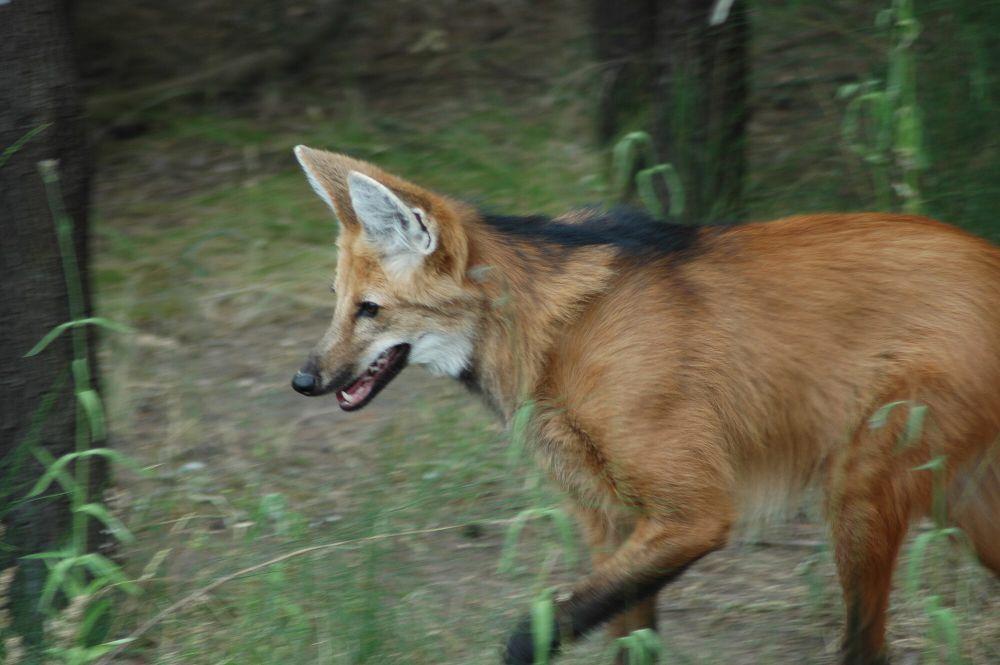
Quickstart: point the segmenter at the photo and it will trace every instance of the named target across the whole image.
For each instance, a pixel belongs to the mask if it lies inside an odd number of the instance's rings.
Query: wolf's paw
[[[532,665],[535,661],[535,646],[530,617],[526,617],[520,621],[508,639],[503,654],[503,664],[508,665]],[[557,625],[552,632],[553,636],[549,646],[550,654],[555,653],[560,648],[560,639]]]

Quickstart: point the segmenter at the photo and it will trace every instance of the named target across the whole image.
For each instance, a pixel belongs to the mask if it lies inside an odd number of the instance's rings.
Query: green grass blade
[[[616,640],[619,647],[626,655],[628,665],[653,665],[661,660],[663,645],[658,635],[652,629],[640,629]]]
[[[931,621],[931,634],[939,644],[945,649],[947,662],[950,665],[962,665],[966,662],[961,653],[961,637],[956,617],[951,609],[941,606],[938,596],[932,596],[927,599],[927,614]]]
[[[614,147],[612,153],[612,165],[614,188],[617,197],[621,200],[627,195],[632,175],[639,167],[652,165],[656,163],[652,140],[648,133],[639,131],[626,134]]]
[[[505,538],[500,560],[498,567],[498,572],[504,573],[512,571],[513,563],[516,554],[518,541],[525,525],[529,519],[533,518],[539,514],[540,509],[530,508],[519,513],[508,528]]]
[[[663,163],[640,171],[636,177],[637,189],[644,204],[656,218],[661,219],[671,218],[676,219],[682,217],[685,206],[685,200],[683,184],[677,171],[671,163]],[[662,205],[653,185],[653,178],[656,174],[662,177],[666,184],[669,195],[669,208],[665,216]]]
[[[85,566],[96,576],[120,586],[127,592],[131,594],[138,593],[139,589],[132,581],[126,578],[121,568],[102,555],[97,553],[90,553],[79,558],[79,563]]]
[[[99,629],[99,622],[111,611],[113,606],[110,598],[101,598],[94,601],[90,601],[86,608],[77,634],[84,641],[89,641],[93,639],[92,634]],[[92,655],[93,652],[87,649]]]
[[[95,448],[77,452],[69,453],[52,462],[48,467],[45,473],[39,479],[27,496],[32,497],[39,495],[63,472],[68,464],[77,459],[98,456],[104,457],[115,463],[127,466],[139,472],[138,468],[119,452],[108,448]],[[64,489],[71,489],[64,485]]]
[[[546,514],[553,523],[559,535],[567,565],[574,566],[577,560],[577,550],[573,524],[566,512],[558,508],[546,509]]]
[[[897,407],[908,403],[908,400],[898,400],[886,404],[879,408],[869,419],[869,429],[879,429],[887,425],[889,415]]]
[[[102,317],[88,317],[63,323],[55,327],[51,330],[30,350],[26,353],[24,357],[32,357],[39,354],[64,332],[72,328],[88,325],[96,325],[116,332],[129,333],[135,332],[133,328]]]
[[[106,508],[100,504],[91,502],[77,507],[74,511],[86,514],[103,523],[112,534],[120,541],[127,543],[131,543],[135,541],[135,537],[120,520],[108,512]]]
[[[72,556],[71,552],[63,551],[53,551],[49,552],[43,552],[26,555],[19,557],[20,559],[31,560],[52,560],[63,559],[68,556]]]
[[[54,481],[59,480],[64,490],[71,491],[73,481],[69,480],[69,485],[66,484],[67,480],[63,473],[70,462],[78,456],[78,453],[70,453],[54,461],[46,470],[26,496],[29,498],[36,497],[46,490]]]
[[[542,596],[536,599],[531,608],[531,621],[534,651],[534,665],[548,665],[550,658],[550,647],[553,641],[555,626],[555,612],[550,592],[546,591]]]
[[[946,456],[936,456],[927,462],[912,469],[915,471],[924,471],[928,470],[937,472],[938,471],[944,471],[946,460]]]
[[[662,204],[655,190],[653,182],[653,175],[658,167],[653,167],[639,171],[636,177],[636,185],[640,198],[645,206],[656,219],[663,220],[667,219]]]
[[[911,407],[907,416],[903,436],[899,444],[904,447],[910,446],[919,441],[922,435],[925,420],[927,412],[927,406],[922,404],[916,404]]]
[[[535,403],[528,399],[515,412],[512,420],[510,442],[508,449],[507,459],[508,465],[513,466],[521,459],[527,447],[529,431],[535,409]]]
[[[906,587],[911,596],[915,599],[920,587],[922,580],[922,564],[929,546],[940,536],[941,530],[935,529],[919,535],[915,540],[910,549],[906,569]]]
[[[77,398],[84,410],[90,430],[92,441],[103,441],[106,437],[106,427],[103,409],[99,395],[94,389],[88,389],[76,393]]]
[[[13,144],[7,147],[0,156],[0,167],[3,167],[9,159],[21,149],[26,143],[45,130],[53,123],[45,123],[27,132]]]
[[[56,562],[50,569],[39,598],[38,608],[45,613],[51,606],[55,596],[59,589],[65,585],[68,580],[69,573],[78,562],[78,558],[70,556]]]

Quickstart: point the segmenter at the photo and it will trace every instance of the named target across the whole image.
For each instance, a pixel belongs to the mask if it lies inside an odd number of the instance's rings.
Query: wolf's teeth
[[[342,400],[343,401],[348,404],[352,404],[353,400],[350,394],[346,392],[342,392],[341,394]]]

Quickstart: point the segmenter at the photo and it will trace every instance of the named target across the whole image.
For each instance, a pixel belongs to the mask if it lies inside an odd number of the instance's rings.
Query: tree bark
[[[749,25],[745,0],[735,0],[722,24],[709,25],[715,3],[711,0],[672,0],[662,4],[658,16],[658,73],[654,94],[653,134],[660,159],[674,164],[680,174],[685,190],[685,219],[695,223],[721,218],[740,219],[745,215],[742,197],[746,165],[745,131],[748,115]]]
[[[0,160],[0,263],[0,318],[4,330],[0,353],[0,511],[5,529],[0,550],[0,567],[19,566],[9,601],[14,629],[26,638],[29,646],[40,643],[42,618],[36,605],[47,571],[41,562],[22,558],[26,555],[56,549],[65,543],[70,522],[67,502],[63,496],[25,501],[24,497],[43,469],[24,444],[40,407],[54,386],[59,385],[38,432],[37,446],[57,458],[75,449],[76,407],[69,370],[73,354],[68,333],[63,335],[37,357],[23,357],[52,327],[70,320],[67,289],[53,219],[37,164],[43,160],[58,160],[63,204],[74,225],[73,240],[81,273],[86,310],[90,309],[88,272],[87,217],[90,170],[70,26],[69,2],[57,0],[13,0],[0,6],[0,149],[7,152]],[[32,131],[38,131],[15,152],[10,149]],[[90,476],[96,485],[102,475],[96,465]],[[92,380],[96,383],[96,366],[91,362]]]
[[[591,0],[590,14],[595,55],[601,66],[601,87],[597,119],[598,140],[606,145],[625,132],[643,128],[646,124],[654,71],[658,1],[654,0]]]

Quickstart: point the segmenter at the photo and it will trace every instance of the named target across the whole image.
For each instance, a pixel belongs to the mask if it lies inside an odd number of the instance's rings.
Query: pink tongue
[[[349,405],[357,404],[365,398],[371,391],[374,385],[374,377],[365,376],[342,392],[346,396],[350,397],[349,401],[342,397],[341,401]]]

